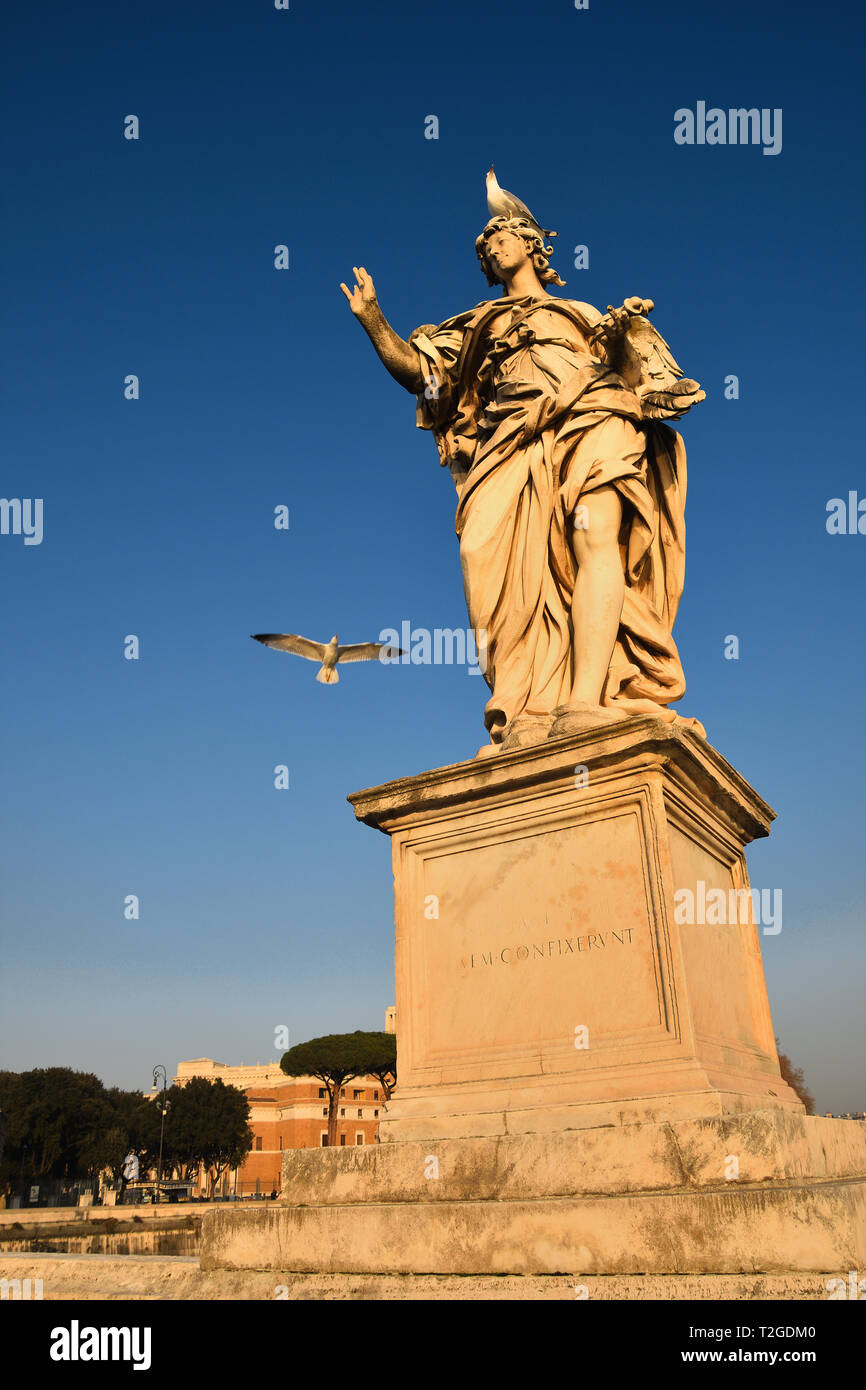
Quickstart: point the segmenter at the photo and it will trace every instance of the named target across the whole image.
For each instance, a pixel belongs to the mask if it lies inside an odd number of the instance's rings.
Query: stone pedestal
[[[767,833],[774,813],[705,740],[650,718],[635,719],[408,778],[349,797],[359,818],[391,835],[394,863],[399,1087],[379,1128],[382,1142],[553,1130],[730,1113],[771,1106],[802,1108],[780,1075],[744,855],[745,844]],[[690,905],[681,890],[691,892],[695,916],[723,917],[721,922],[680,922]]]
[[[357,1148],[291,1151],[283,1160],[283,1205],[254,1211],[213,1210],[204,1215],[202,1269],[273,1269],[300,1275],[400,1276],[410,1290],[419,1276],[582,1276],[613,1280],[606,1296],[643,1296],[636,1284],[672,1275],[702,1275],[706,1282],[692,1288],[692,1296],[726,1296],[732,1275],[762,1276],[750,1296],[761,1296],[765,1279],[782,1275],[798,1278],[797,1296],[825,1297],[826,1277],[866,1268],[866,1127],[861,1122],[809,1117],[781,1108],[723,1117],[483,1138],[397,1143]],[[643,1295],[670,1298],[670,1290]]]
[[[780,1075],[756,926],[749,904],[744,846],[768,832],[773,812],[715,750],[695,734],[642,716],[410,777],[351,797],[357,816],[392,839],[396,906],[398,1087],[384,1114],[377,1147],[293,1151],[284,1157],[282,1205],[259,1211],[214,1210],[203,1217],[202,1268],[276,1270],[303,1298],[306,1279],[325,1297],[516,1297],[514,1277],[526,1280],[526,1297],[563,1297],[563,1278],[589,1280],[596,1297],[826,1297],[826,1280],[866,1266],[866,1125],[810,1117]]]

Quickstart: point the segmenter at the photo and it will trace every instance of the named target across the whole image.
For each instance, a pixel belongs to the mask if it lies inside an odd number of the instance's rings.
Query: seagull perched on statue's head
[[[317,681],[327,684],[339,683],[339,676],[336,668],[338,663],[372,660],[386,658],[392,659],[403,655],[401,649],[376,642],[340,646],[336,633],[327,644],[318,643],[295,634],[253,634],[253,639],[274,649],[291,653],[322,663],[316,677]]]
[[[521,218],[533,225],[544,238],[556,236],[556,232],[542,228],[529,209],[521,200],[507,190],[501,188],[496,178],[492,164],[486,178],[486,188],[488,209],[491,217]]]

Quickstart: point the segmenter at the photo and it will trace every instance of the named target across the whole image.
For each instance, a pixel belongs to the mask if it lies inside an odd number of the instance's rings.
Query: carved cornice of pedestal
[[[593,785],[627,771],[661,772],[665,778],[732,823],[743,843],[767,836],[776,813],[710,743],[691,731],[666,724],[651,716],[639,716],[604,727],[503,752],[485,759],[472,759],[399,779],[351,794],[348,798],[358,819],[388,834],[411,822],[453,806],[503,799],[574,783],[575,767],[586,767]]]

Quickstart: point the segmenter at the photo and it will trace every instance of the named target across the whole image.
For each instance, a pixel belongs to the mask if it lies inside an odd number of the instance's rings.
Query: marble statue
[[[491,742],[480,753],[495,752],[643,713],[705,733],[697,720],[681,718],[671,707],[685,692],[684,676],[672,629],[683,588],[686,461],[682,438],[668,425],[705,397],[695,380],[685,379],[665,342],[648,320],[654,302],[634,296],[603,314],[590,304],[551,294],[549,286],[565,284],[551,265],[547,233],[519,200],[488,177],[490,219],[476,241],[476,252],[488,283],[502,292],[437,325],[424,324],[403,341],[379,308],[372,278],[363,266],[354,268],[355,284],[340,286],[388,372],[417,399],[417,424],[434,433],[441,462],[449,467],[459,495],[456,520],[466,600],[491,694],[484,715]]]

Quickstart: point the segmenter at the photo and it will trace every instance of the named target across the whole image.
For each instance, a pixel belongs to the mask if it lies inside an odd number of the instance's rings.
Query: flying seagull
[[[318,643],[295,634],[253,634],[253,639],[276,650],[292,653],[323,664],[315,677],[317,681],[327,684],[339,683],[339,675],[336,669],[338,663],[375,660],[382,654],[392,659],[403,655],[401,649],[376,642],[340,646],[336,633],[327,644]]]
[[[523,218],[530,222],[546,238],[557,236],[556,232],[542,228],[526,205],[518,198],[507,190],[501,188],[496,178],[492,164],[486,178],[486,188],[488,209],[491,217]]]

